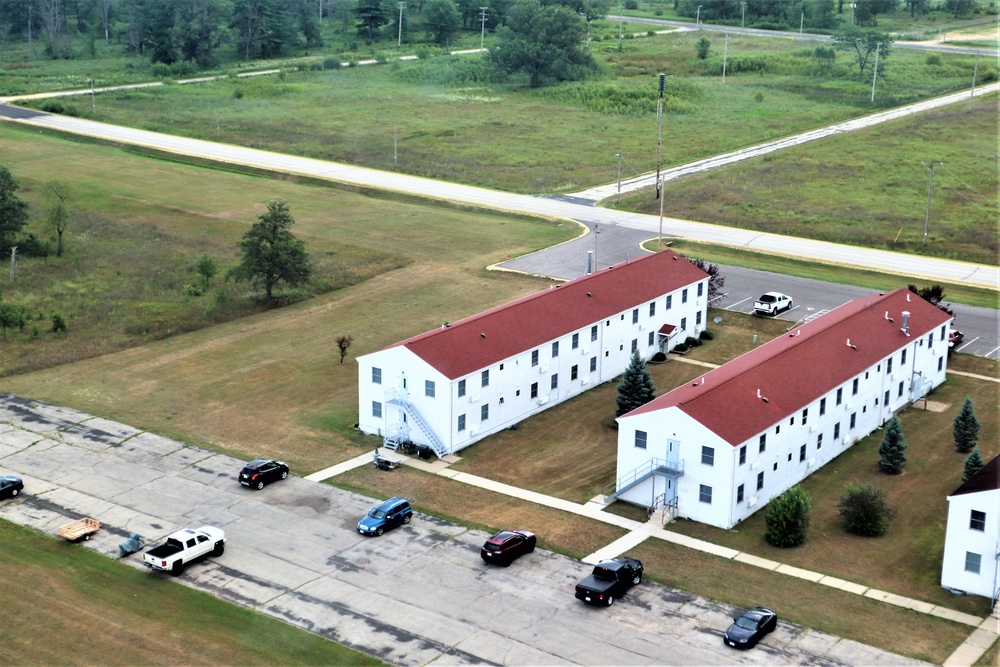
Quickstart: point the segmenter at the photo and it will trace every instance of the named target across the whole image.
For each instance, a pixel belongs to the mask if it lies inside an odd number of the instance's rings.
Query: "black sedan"
[[[735,648],[752,648],[767,634],[775,630],[777,622],[777,615],[774,611],[764,607],[755,607],[754,609],[748,610],[733,620],[735,621],[723,634],[724,643]]]
[[[481,557],[485,562],[509,566],[512,561],[521,555],[533,552],[536,544],[536,537],[534,533],[525,530],[500,531],[487,540],[481,550]]]
[[[260,490],[268,483],[287,478],[290,470],[287,465],[281,461],[257,459],[247,464],[240,472],[238,478],[240,484]]]
[[[19,477],[11,475],[11,476],[0,477],[0,499],[5,498],[12,498],[17,496],[24,487],[22,479]]]

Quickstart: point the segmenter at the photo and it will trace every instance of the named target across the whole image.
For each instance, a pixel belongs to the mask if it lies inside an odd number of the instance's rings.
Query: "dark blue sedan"
[[[11,476],[0,477],[0,499],[5,498],[12,498],[17,496],[24,487],[22,479],[19,477],[11,475]]]
[[[723,634],[724,643],[732,647],[743,649],[753,647],[767,634],[775,630],[777,622],[777,616],[774,611],[764,607],[755,607],[736,618],[734,623]]]

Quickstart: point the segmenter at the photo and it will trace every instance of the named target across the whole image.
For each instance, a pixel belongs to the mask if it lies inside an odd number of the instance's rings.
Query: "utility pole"
[[[728,38],[729,40],[728,32],[725,33],[724,56],[724,60],[722,74],[722,83],[725,84],[726,68],[727,63],[728,43]]]
[[[96,115],[96,104],[94,84],[94,79],[92,74],[90,78],[91,83],[92,101],[92,108],[95,115]]]
[[[215,111],[217,127],[217,139],[221,139],[221,132],[219,112],[219,106],[218,99],[216,99],[215,104]]]
[[[663,243],[662,241],[663,217],[663,208],[664,196],[662,191],[663,187],[663,181],[659,180],[657,189],[659,193],[660,200],[659,207],[659,224],[658,247],[662,247]]]
[[[398,166],[397,138],[397,123],[394,119],[394,130],[393,137],[394,145],[393,143],[394,149],[394,157],[393,155],[394,163],[394,169]]]
[[[929,169],[929,180],[927,204],[925,218],[925,226],[923,238],[923,244],[925,247],[927,242],[930,210],[933,177],[933,170],[935,166],[943,165],[943,162],[936,162],[926,163],[922,162],[921,164]]]
[[[803,32],[804,22],[804,11],[802,11],[800,17],[800,36]]]
[[[742,8],[741,19],[741,29],[745,27],[745,14],[746,4],[748,4],[744,1],[740,3]]]
[[[696,22],[697,27],[700,29],[701,24],[700,19],[700,13],[702,6],[703,5],[699,5],[697,9]]]
[[[973,77],[972,88],[970,94],[970,99],[969,108],[971,111],[973,104],[974,94],[976,83],[980,53],[977,51]]]
[[[485,24],[487,7],[480,7],[481,13],[481,43],[480,50],[483,51],[484,49]]]
[[[17,259],[17,246],[13,246],[11,249],[11,256],[10,277],[10,281],[12,284],[15,280],[15,278]]]
[[[876,49],[876,53],[875,62],[873,70],[873,80],[871,96],[871,103],[874,104],[875,88],[877,75],[880,48],[880,44],[878,44]]]
[[[620,5],[620,9],[619,38],[619,43],[618,48],[619,52],[622,51],[623,31],[623,20],[624,18],[623,13],[623,9]]]
[[[620,203],[621,189],[621,167],[622,155],[620,151],[615,155],[618,159],[617,164],[617,203]]]
[[[397,47],[401,46],[401,34],[402,30],[403,10],[405,7],[405,2],[398,2],[399,11],[398,34]]]
[[[661,154],[662,130],[662,115],[663,97],[665,85],[665,73],[659,73],[659,95],[657,111],[658,125],[657,152],[657,165],[656,180],[657,188],[656,195],[658,198],[661,196],[659,188],[660,180]]]
[[[597,256],[597,246],[598,236],[600,232],[599,228],[599,224],[595,223],[594,228],[594,248],[593,252],[594,262],[594,272],[598,271]]]

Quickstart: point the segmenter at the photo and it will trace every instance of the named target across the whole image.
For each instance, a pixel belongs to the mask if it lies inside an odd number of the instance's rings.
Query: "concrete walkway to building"
[[[850,593],[966,625],[976,629],[944,664],[948,667],[971,665],[1000,637],[1000,618],[993,616],[983,618],[838,578],[767,559],[668,530],[661,524],[662,518],[658,513],[645,523],[608,513],[602,495],[582,504],[524,489],[471,474],[451,469],[451,465],[461,459],[453,455],[434,461],[427,461],[379,449],[384,454],[400,459],[405,465],[503,495],[583,516],[625,529],[627,534],[582,559],[591,564],[622,555],[651,537],[720,557],[833,588]],[[372,454],[365,454],[309,476],[305,479],[321,481],[372,462]]]

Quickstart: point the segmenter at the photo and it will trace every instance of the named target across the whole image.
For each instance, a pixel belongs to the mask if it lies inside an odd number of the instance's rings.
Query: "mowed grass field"
[[[977,98],[971,111],[967,102],[778,152],[665,184],[664,215],[793,236],[953,258],[995,266],[1000,248],[998,227],[1000,180],[998,165],[998,97]],[[620,208],[658,215],[660,205],[651,188],[623,196]],[[930,173],[923,163],[943,163],[935,166],[926,247],[923,243]]]
[[[0,519],[0,541],[3,545],[0,597],[3,619],[2,657],[5,665],[285,665],[383,665],[381,661],[260,613],[230,603],[85,549]]]

